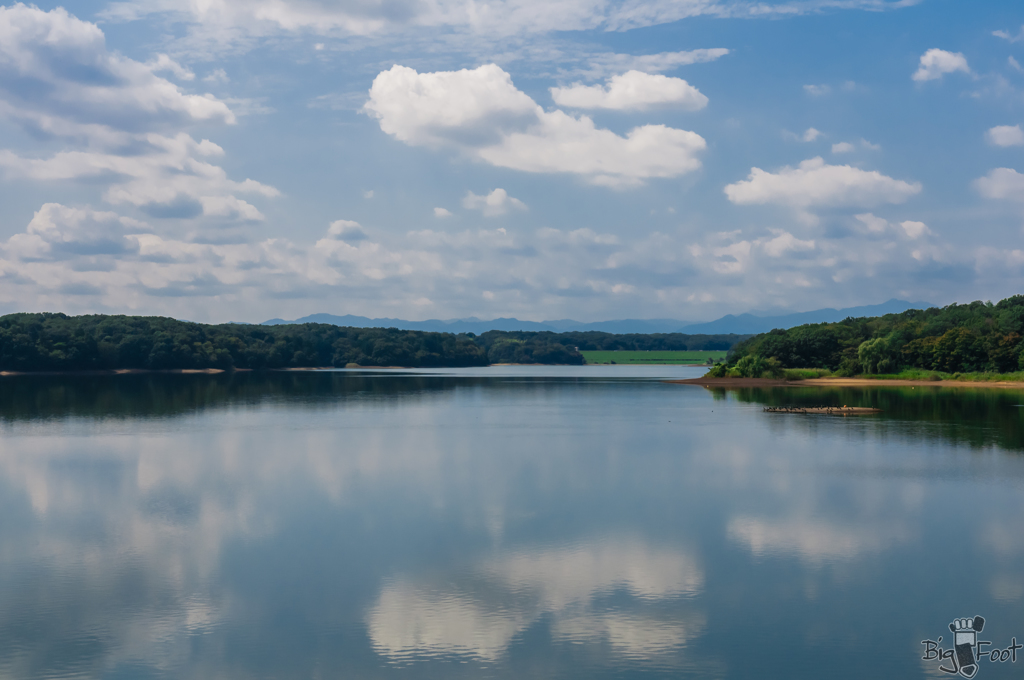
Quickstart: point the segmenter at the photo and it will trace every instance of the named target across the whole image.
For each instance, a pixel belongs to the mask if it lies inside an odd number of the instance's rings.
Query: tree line
[[[483,366],[495,363],[583,364],[582,349],[726,349],[744,336],[688,336],[681,334],[659,334],[655,336],[590,333],[514,332],[492,331],[480,335],[400,330],[393,328],[357,328],[311,323],[268,326],[239,324],[208,325],[160,317],[109,315],[70,316],[59,313],[18,313],[0,317],[0,370],[26,372],[131,369],[163,370],[186,369],[265,369],[361,366],[443,367]]]
[[[787,330],[777,329],[742,341],[732,349],[727,362],[713,370],[713,374],[758,377],[765,374],[779,374],[785,368],[821,368],[846,376],[865,374],[895,374],[908,368],[949,373],[987,372],[1006,373],[1024,369],[1024,295],[1017,295],[995,303],[978,301],[874,317],[848,318],[840,322],[802,325]]]

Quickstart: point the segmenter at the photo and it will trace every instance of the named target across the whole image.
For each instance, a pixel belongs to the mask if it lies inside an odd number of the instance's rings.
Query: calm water
[[[0,380],[0,678],[176,678],[896,678],[951,677],[921,658],[925,638],[951,649],[950,621],[981,614],[988,620],[982,638],[1003,648],[1024,629],[1024,392],[928,389],[712,391],[657,381],[701,371],[675,367],[514,368],[443,372],[352,372],[217,376],[11,377]],[[880,405],[880,417],[834,418],[765,414],[764,404]],[[1024,654],[1015,663],[982,663],[978,679],[1022,677]]]

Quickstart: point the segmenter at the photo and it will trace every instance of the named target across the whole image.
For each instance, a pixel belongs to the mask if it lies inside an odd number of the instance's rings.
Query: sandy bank
[[[112,369],[65,371],[33,371],[29,372],[9,371],[0,371],[0,377],[11,376],[44,376],[67,375],[87,376],[110,375],[165,374],[217,374],[224,373],[225,369],[210,368],[208,369]],[[231,369],[236,372],[252,370],[250,369]]]
[[[944,381],[879,379],[855,378],[818,378],[792,381],[771,379],[741,378],[702,378],[671,380],[664,381],[673,384],[688,384],[709,387],[731,388],[772,387],[869,387],[892,386],[902,387],[909,386],[934,387],[1007,388],[1024,390],[1024,382],[1000,381]]]

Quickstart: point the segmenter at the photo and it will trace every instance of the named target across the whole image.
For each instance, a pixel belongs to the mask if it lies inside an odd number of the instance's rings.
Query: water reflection
[[[705,677],[926,677],[934,672],[919,662],[916,644],[942,631],[948,617],[980,612],[999,630],[1024,638],[1024,533],[1024,463],[1006,410],[1011,394],[967,395],[956,427],[935,416],[958,408],[947,396],[869,392],[860,398],[888,403],[885,415],[871,419],[782,417],[763,413],[760,405],[798,398],[859,403],[850,395],[756,392],[710,396],[704,389],[611,377],[497,377],[469,372],[459,375],[268,374],[59,378],[0,383],[0,676],[21,677]],[[986,678],[1012,677],[1013,667],[986,669]]]
[[[641,661],[675,652],[704,627],[704,615],[696,611],[663,610],[675,598],[697,595],[703,586],[704,574],[693,558],[682,552],[649,546],[637,539],[620,539],[560,548],[539,549],[490,557],[454,579],[450,573],[434,579],[412,578],[392,579],[385,585],[367,620],[371,638],[377,652],[400,661],[426,656],[460,654],[491,662],[503,656],[514,638],[543,618],[548,619],[552,640],[580,644],[609,644],[614,654]],[[627,602],[612,608],[602,602],[617,594]]]

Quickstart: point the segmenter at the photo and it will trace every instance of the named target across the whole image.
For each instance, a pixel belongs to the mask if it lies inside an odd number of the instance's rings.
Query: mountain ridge
[[[392,318],[374,318],[352,315],[313,314],[291,321],[276,318],[265,321],[260,325],[274,325],[300,323],[322,323],[360,328],[392,327],[404,330],[480,334],[490,330],[509,331],[548,331],[557,333],[572,331],[596,331],[617,334],[685,333],[690,334],[753,334],[766,332],[776,328],[787,328],[808,323],[837,322],[849,317],[878,316],[914,309],[924,309],[935,306],[930,303],[899,300],[894,298],[880,304],[837,309],[829,308],[778,315],[758,315],[754,313],[727,315],[713,321],[697,323],[671,319],[625,319],[591,322],[580,322],[570,319],[530,321],[507,317],[485,320],[474,317],[447,320],[433,319],[414,321]]]

